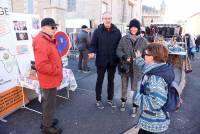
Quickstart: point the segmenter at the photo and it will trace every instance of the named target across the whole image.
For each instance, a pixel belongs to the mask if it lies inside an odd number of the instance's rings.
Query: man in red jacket
[[[53,119],[55,111],[56,105],[56,92],[58,85],[59,87],[63,78],[62,67],[62,63],[60,55],[56,47],[55,40],[52,38],[55,33],[57,29],[57,25],[54,20],[55,19],[49,18],[44,18],[41,22],[41,32],[34,38],[33,43],[33,48],[35,59],[35,63],[37,74],[41,89],[42,89],[42,113],[43,111],[41,129],[42,129],[42,133],[47,134],[61,134],[63,129],[57,128],[54,126],[58,123],[58,119]]]

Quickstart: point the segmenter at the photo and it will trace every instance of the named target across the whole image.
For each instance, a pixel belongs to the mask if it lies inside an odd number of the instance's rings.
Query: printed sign
[[[0,69],[1,67],[0,74],[0,93],[1,93],[10,89],[11,88],[15,87],[17,85],[18,69],[16,59],[16,49],[14,45],[15,43],[13,40],[15,35],[13,34],[12,29],[12,24],[10,20],[10,16],[8,12],[10,10],[8,1],[1,1],[0,6],[2,10],[1,9],[0,20]]]
[[[31,36],[39,32],[39,28],[37,25],[39,20],[35,20],[38,18],[36,15],[17,14],[11,13],[7,14],[7,9],[9,9],[9,5],[10,5],[8,1],[1,1],[0,5],[1,9],[5,9],[5,11],[0,11],[0,67],[0,116],[1,118],[6,116],[20,107],[21,107],[24,102],[23,95],[22,90],[21,88],[17,86],[19,81],[18,79],[20,71],[22,75],[28,74],[27,73],[30,68],[30,60],[34,59],[33,53],[32,50],[32,38],[35,36]],[[31,21],[34,16],[34,25],[32,21]],[[32,26],[35,26],[33,30]],[[27,96],[26,99],[24,100],[27,100]]]
[[[60,56],[63,56],[67,54],[68,54],[70,47],[69,37],[63,32],[57,32],[54,37],[55,37],[56,41],[56,44],[60,54],[62,55]]]

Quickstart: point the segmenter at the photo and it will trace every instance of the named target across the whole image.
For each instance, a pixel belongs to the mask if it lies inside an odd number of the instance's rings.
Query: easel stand
[[[7,120],[4,119],[0,117],[0,121],[1,121],[5,123],[7,123]]]
[[[62,98],[66,100],[70,99],[69,98],[69,87],[65,87],[65,88],[67,91],[67,97],[59,95],[56,95],[57,97]],[[58,90],[57,89],[57,91],[58,91]]]
[[[36,110],[30,108],[26,106],[25,99],[24,89],[22,85],[21,86],[21,82],[20,81],[20,85],[22,89],[23,103],[22,107],[20,107],[34,112],[35,112],[39,114],[43,114],[42,113]]]
[[[25,99],[25,97],[23,85],[22,86],[20,82],[20,85],[22,89],[23,103],[22,107],[20,108],[23,108],[37,113],[42,115],[42,113],[36,110],[30,108],[26,106]],[[69,99],[69,91],[66,86],[67,92],[67,97],[59,95],[56,95],[56,96],[64,99],[67,100]]]

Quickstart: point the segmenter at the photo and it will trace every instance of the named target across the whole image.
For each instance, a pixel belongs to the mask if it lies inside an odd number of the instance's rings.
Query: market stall
[[[184,45],[180,45],[180,44],[184,44],[184,42],[180,43],[175,44],[177,45],[173,45],[169,43],[168,44],[169,54],[168,61],[173,67],[175,75],[175,81],[177,84],[177,88],[180,94],[181,94],[185,86],[186,82],[186,73],[188,73],[192,71],[192,69],[189,58],[188,59],[187,51],[184,47]]]
[[[0,69],[1,67],[0,74],[0,121],[7,122],[3,118],[15,111],[19,108],[25,108],[29,109],[24,105],[38,96],[40,101],[41,95],[39,85],[36,74],[31,68],[31,61],[34,61],[34,57],[32,47],[32,40],[36,34],[40,31],[40,20],[38,15],[25,14],[15,13],[8,13],[10,14],[5,14],[1,16],[0,20],[0,28],[1,26],[0,35]],[[63,64],[64,67],[63,72],[64,78],[62,83],[59,89],[67,89],[66,91],[68,94],[70,90],[74,92],[77,86],[72,70],[66,68],[67,62],[66,56],[70,47],[69,39],[67,35],[63,32],[58,32],[56,37],[57,47],[62,56]],[[4,7],[5,9],[9,9],[7,1],[0,3],[1,7]],[[58,96],[66,99],[69,98],[69,94],[67,97],[63,96]],[[34,92],[37,95],[33,96]]]

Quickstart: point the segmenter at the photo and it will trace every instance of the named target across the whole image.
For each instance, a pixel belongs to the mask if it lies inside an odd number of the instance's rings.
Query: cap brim
[[[58,26],[60,24],[51,24],[48,26]]]

